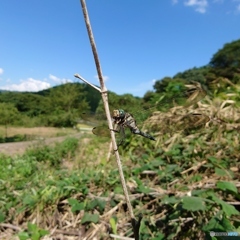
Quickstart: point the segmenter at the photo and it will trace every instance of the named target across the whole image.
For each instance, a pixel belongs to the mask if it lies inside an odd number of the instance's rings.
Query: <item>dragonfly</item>
[[[206,91],[202,87],[200,83],[194,82],[193,84],[185,85],[186,89],[184,92],[182,92],[170,100],[164,100],[162,99],[153,106],[146,109],[142,109],[135,113],[131,113],[122,109],[114,109],[112,113],[112,118],[114,129],[109,129],[106,123],[96,126],[92,130],[93,134],[100,136],[106,136],[110,137],[110,131],[114,131],[116,133],[120,134],[120,141],[117,145],[121,145],[124,141],[126,137],[125,130],[129,129],[132,134],[139,135],[152,141],[156,141],[156,138],[147,132],[144,131],[139,128],[136,119],[140,119],[139,115],[141,116],[148,115],[148,113],[151,113],[158,109],[158,107],[165,104],[181,102],[182,106],[186,108],[194,104],[202,99],[206,96]],[[195,122],[195,124],[201,120],[195,120],[200,117],[201,114],[188,114],[180,117],[186,122],[183,125],[183,128],[187,123],[187,119]],[[89,119],[88,117],[89,115],[84,112],[81,116],[82,119]],[[94,118],[90,117],[90,122]],[[99,117],[100,120],[103,117]]]

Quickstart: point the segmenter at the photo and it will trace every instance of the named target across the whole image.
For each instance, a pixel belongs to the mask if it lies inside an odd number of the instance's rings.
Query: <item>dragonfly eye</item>
[[[123,118],[124,116],[125,118],[125,111],[121,109],[117,110],[119,111],[119,117]]]
[[[113,113],[113,118],[124,118],[125,116],[125,111],[121,109],[117,109],[119,110],[114,110]]]

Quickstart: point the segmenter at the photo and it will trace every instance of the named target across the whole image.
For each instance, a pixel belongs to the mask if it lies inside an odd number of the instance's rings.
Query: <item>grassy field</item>
[[[65,128],[43,127],[35,127],[31,128],[21,127],[8,127],[8,138],[2,137],[6,127],[0,126],[0,154],[7,154],[11,156],[22,154],[30,147],[36,146],[39,144],[53,145],[55,143],[65,141],[63,140],[69,136],[78,138],[80,136],[86,134],[90,132],[91,128],[85,125],[81,125],[80,128]]]
[[[12,127],[12,126],[7,128],[7,135],[8,137],[12,137],[16,135],[25,135],[43,137],[54,137],[67,135],[72,134],[76,132],[77,131],[72,128],[63,128],[45,127],[34,127],[30,128],[22,127]],[[5,126],[0,126],[0,136],[5,136],[6,131]]]
[[[124,174],[136,218],[143,216],[140,228],[141,240],[151,239],[155,240],[168,239],[178,240],[203,239],[215,240],[220,239],[209,235],[209,231],[222,232],[240,232],[240,209],[239,204],[240,174],[240,142],[238,125],[214,122],[217,124],[201,125],[198,129],[169,133],[165,133],[162,127],[164,122],[154,127],[155,131],[156,142],[134,135],[130,135],[119,149],[123,166]],[[0,239],[43,240],[64,239],[68,240],[87,239],[113,239],[115,235],[133,238],[133,232],[129,213],[125,201],[116,162],[112,153],[109,154],[109,140],[103,140],[91,134],[81,132],[77,138],[67,137],[62,141],[51,145],[40,142],[20,155],[12,156],[5,154],[0,156]],[[60,134],[58,129],[44,129],[43,132],[47,132],[53,136]],[[236,113],[240,112],[237,107]]]

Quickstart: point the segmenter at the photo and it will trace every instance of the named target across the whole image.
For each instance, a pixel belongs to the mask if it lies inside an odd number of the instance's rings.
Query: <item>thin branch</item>
[[[97,50],[92,31],[90,21],[88,14],[86,5],[85,0],[80,0],[84,17],[89,38],[92,49],[93,54],[97,71],[100,84],[102,97],[104,105],[106,115],[108,122],[109,129],[113,129],[112,119],[111,116],[109,108],[108,101],[107,89],[105,85],[99,60]],[[126,201],[130,215],[132,223],[135,221],[136,225],[139,223],[135,220],[135,219],[133,211],[128,193],[126,183],[124,176],[121,162],[115,137],[115,132],[110,130],[111,140],[112,138],[113,150],[114,150],[117,163],[121,182]],[[139,236],[136,236],[136,233],[135,224],[132,224],[134,233],[135,237],[135,239],[139,239]],[[79,77],[79,74],[74,76]],[[85,82],[89,84],[89,83],[85,81]]]
[[[98,56],[96,45],[94,39],[93,33],[91,29],[90,19],[89,18],[87,9],[86,5],[85,0],[80,0],[84,17],[85,22],[88,33],[89,38],[93,54],[97,71],[101,87],[102,91],[107,91],[106,87],[105,89],[104,81],[101,69],[100,62]]]
[[[101,92],[101,89],[97,87],[93,84],[92,84],[86,80],[81,76],[78,74],[76,74],[73,76],[81,80],[86,83],[100,92]]]
[[[11,224],[5,223],[0,223],[0,226],[6,228],[10,228],[17,231],[21,231],[22,229],[19,227]]]
[[[207,161],[203,160],[205,161],[199,163],[195,166],[193,166],[190,168],[181,172],[181,174],[184,174],[188,172],[193,170],[194,171],[198,170],[201,166],[205,164]]]

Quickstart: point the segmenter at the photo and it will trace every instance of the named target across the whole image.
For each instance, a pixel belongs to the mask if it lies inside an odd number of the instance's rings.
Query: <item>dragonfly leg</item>
[[[113,153],[114,152],[118,151],[118,147],[117,149],[113,149]]]
[[[121,132],[119,130],[111,129],[110,130],[117,133]]]
[[[118,147],[122,145],[124,141],[125,137],[125,132],[123,127],[121,126],[117,129],[109,129],[112,131],[116,133],[120,133],[121,138],[119,143],[117,143],[117,145]],[[113,150],[115,151],[119,150],[117,149],[118,150]]]

